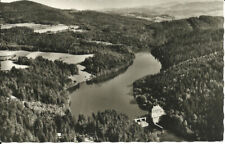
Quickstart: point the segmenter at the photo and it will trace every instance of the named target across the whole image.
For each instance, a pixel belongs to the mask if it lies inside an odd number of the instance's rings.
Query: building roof
[[[159,122],[159,118],[163,115],[165,115],[165,113],[163,109],[163,108],[158,105],[156,107],[155,105],[152,109],[152,113],[151,113],[153,121],[154,124]]]
[[[142,127],[147,127],[149,125],[146,121],[146,117],[142,117],[144,118],[138,118],[133,120],[137,123]]]

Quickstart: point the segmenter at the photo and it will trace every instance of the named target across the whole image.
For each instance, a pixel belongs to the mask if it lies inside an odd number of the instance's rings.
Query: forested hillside
[[[60,24],[58,23],[65,24],[72,24],[73,22],[73,20],[71,16],[65,12],[63,11],[40,4],[29,1],[15,1],[17,2],[7,3],[1,3],[0,6],[0,10],[1,18],[3,19],[3,23],[20,23],[31,22],[45,24]]]
[[[6,97],[14,96],[21,100],[32,101],[39,101],[43,103],[50,104],[54,104],[61,105],[67,103],[67,99],[68,99],[65,95],[64,91],[64,87],[73,82],[67,77],[71,75],[77,74],[78,71],[76,65],[70,65],[63,63],[60,61],[51,62],[41,57],[39,57],[34,60],[28,59],[25,57],[20,57],[16,63],[30,66],[26,69],[18,69],[14,68],[9,72],[0,71],[0,77],[1,77],[0,81],[1,85],[0,94],[1,96]]]
[[[143,129],[138,125],[128,119],[128,117],[123,114],[119,114],[114,111],[110,110],[95,114],[91,117],[86,117],[81,115],[76,119],[72,116],[69,110],[64,110],[61,112],[57,112],[58,108],[52,111],[44,110],[46,111],[34,110],[29,107],[25,106],[21,101],[12,100],[8,100],[4,98],[1,98],[0,105],[1,110],[0,119],[1,124],[0,131],[0,139],[5,142],[47,142],[75,142],[73,141],[81,142],[88,138],[96,142],[103,142],[107,141],[114,142],[124,141],[122,142],[141,141],[157,141],[157,135],[151,135],[151,133]],[[57,133],[62,133],[62,137],[60,139],[57,135]]]
[[[162,64],[163,65],[163,69],[166,69],[181,62],[194,58],[197,58],[217,51],[221,51],[223,48],[223,29],[210,29],[206,30],[194,31],[181,36],[175,38],[170,41],[164,45],[159,47],[152,50],[152,54],[157,57]]]
[[[68,105],[69,107],[68,95],[64,88],[72,81],[67,78],[72,74],[77,74],[77,69],[75,65],[70,65],[63,63],[59,61],[52,62],[42,58],[43,57],[38,57],[34,60],[28,59],[24,57],[20,57],[16,63],[21,64],[27,65],[30,67],[26,69],[18,69],[12,68],[12,70],[8,72],[0,71],[0,81],[1,85],[0,92],[0,104],[1,110],[0,119],[1,127],[0,134],[0,138],[2,141],[9,142],[15,141],[19,142],[26,141],[57,141],[57,125],[56,121],[62,119],[66,124],[68,119],[65,119],[63,115],[69,114]],[[60,130],[67,134],[71,134],[75,133],[67,126]],[[65,140],[71,141],[68,136]]]
[[[44,51],[59,52],[75,54],[97,54],[82,64],[86,66],[88,72],[99,75],[104,75],[110,71],[119,70],[125,66],[126,67],[132,62],[133,58],[132,52],[144,50],[160,49],[156,50],[160,53],[162,52],[159,50],[166,45],[170,45],[173,47],[174,42],[184,46],[186,37],[190,37],[192,41],[193,45],[197,45],[198,41],[191,34],[198,32],[205,35],[204,38],[210,40],[210,37],[207,38],[208,32],[214,33],[213,40],[218,37],[217,32],[219,28],[223,27],[221,23],[224,20],[220,17],[201,16],[198,18],[193,18],[168,22],[156,23],[152,23],[144,20],[140,20],[133,18],[129,18],[112,14],[108,14],[91,11],[83,11],[70,13],[66,11],[69,15],[73,17],[74,24],[78,25],[80,28],[86,32],[78,33],[67,31],[54,34],[44,33],[36,33],[31,29],[23,27],[18,27],[10,29],[5,29],[1,31],[1,49],[21,50],[20,49],[31,51]],[[94,41],[107,42],[112,44],[110,46],[103,43],[94,43]],[[163,63],[164,61],[158,56],[159,60]],[[34,16],[40,19],[38,14]],[[215,45],[220,45],[216,42],[215,40]],[[29,18],[24,18],[25,20],[29,20]],[[211,50],[209,45],[207,49]],[[89,64],[93,61],[93,65]],[[100,65],[104,62],[104,66]],[[32,20],[29,22],[36,22]],[[153,51],[154,54],[158,52]]]
[[[0,104],[1,109],[0,120],[1,125],[0,136],[1,141],[8,142],[23,142],[27,141],[34,142],[44,142],[48,141],[52,142],[65,141],[84,141],[84,138],[92,136],[94,141],[147,141],[154,140],[154,138],[151,139],[150,133],[146,133],[137,125],[128,119],[128,117],[122,114],[118,114],[114,111],[108,111],[101,113],[93,114],[93,117],[85,118],[81,116],[76,120],[71,114],[69,107],[69,102],[68,93],[65,89],[72,81],[67,78],[71,75],[77,73],[77,69],[75,65],[68,65],[58,61],[52,62],[39,57],[34,60],[24,58],[20,58],[14,63],[29,65],[28,69],[13,69],[8,72],[0,72],[0,81],[1,85],[0,92],[1,99]],[[89,22],[81,21],[82,17],[76,18],[80,13],[71,15],[70,11],[64,11],[48,7],[28,1],[22,1],[6,4],[1,3],[0,11],[3,23],[20,23],[29,22],[45,24],[62,24],[71,25],[76,24],[87,33],[75,33],[67,31],[61,32],[55,34],[43,33],[36,33],[31,29],[24,27],[19,27],[1,30],[1,45],[0,49],[9,50],[22,50],[52,52],[58,52],[76,54],[95,54],[94,57],[89,59],[83,63],[89,72],[98,75],[105,75],[107,78],[113,68],[113,74],[130,65],[134,57],[131,46],[133,42],[138,41],[137,39],[129,40],[127,33],[123,39],[127,43],[120,43],[120,38],[115,38],[120,35],[116,30],[120,26],[120,22],[123,18],[118,19],[115,15],[113,18],[117,22],[113,24],[107,20],[112,16],[94,12],[87,12],[86,20],[90,19],[93,13],[104,17],[106,23],[103,25],[115,25],[113,29],[114,34],[102,42],[113,42],[109,45],[94,42],[106,36],[107,32],[103,35],[95,36],[95,33],[102,32],[102,30],[95,30],[101,28],[99,18],[99,24],[94,18]],[[126,20],[126,24],[130,22],[136,23],[136,19]],[[62,138],[57,137],[57,133],[62,133]],[[117,126],[119,118],[122,123]],[[90,23],[96,26],[89,28]]]
[[[134,94],[140,107],[149,110],[155,105],[159,104],[165,109],[167,114],[161,121],[162,125],[174,131],[178,134],[189,137],[191,137],[195,140],[210,140],[208,141],[222,140],[223,138],[223,92],[223,30],[221,27],[222,23],[221,18],[219,21],[210,17],[204,17],[204,21],[208,23],[214,23],[213,26],[208,27],[208,24],[201,23],[194,18],[188,19],[187,21],[191,22],[193,30],[189,29],[189,31],[169,35],[163,26],[162,29],[164,34],[165,31],[164,37],[167,41],[161,47],[156,47],[152,50],[152,54],[162,63],[162,69],[160,73],[153,76],[146,77],[134,83]],[[156,35],[160,35],[162,33],[156,33]]]
[[[183,41],[186,39],[192,39],[191,34],[191,32],[196,34],[204,30],[213,30],[223,28],[223,18],[221,17],[201,16],[200,17],[196,17],[185,19],[180,20],[176,20],[168,22],[154,23],[147,26],[147,28],[153,31],[153,39],[150,45],[154,47],[157,46],[161,47],[162,45],[166,45],[169,43],[174,43],[172,42],[176,40],[179,41]],[[182,37],[184,38],[179,38]]]
[[[71,53],[72,54],[97,54],[88,60],[92,61],[96,61],[96,65],[91,65],[88,61],[82,64],[87,68],[86,70],[91,73],[99,76],[102,75],[107,78],[106,74],[109,74],[113,72],[117,72],[129,66],[132,62],[134,57],[132,50],[138,50],[138,48],[146,48],[147,44],[141,41],[137,35],[140,29],[144,28],[144,24],[146,21],[139,20],[132,18],[132,19],[115,15],[106,14],[92,11],[73,12],[55,9],[31,2],[25,1],[8,3],[3,3],[0,5],[4,8],[0,10],[3,15],[7,15],[2,19],[7,23],[20,23],[27,22],[51,24],[52,18],[57,22],[52,24],[54,24],[78,25],[83,32],[81,33],[77,32],[77,33],[66,31],[54,34],[44,33],[36,33],[31,29],[23,27],[17,27],[10,29],[5,29],[1,30],[1,35],[0,39],[1,43],[1,49],[18,50],[39,51]],[[23,21],[15,21],[11,22],[7,13],[11,13],[11,11],[16,11],[22,20]],[[17,15],[10,14],[10,19],[18,19]],[[25,14],[22,7],[29,6]],[[111,43],[111,45],[105,45],[104,42]],[[105,56],[109,57],[111,59],[105,59]],[[95,41],[103,42],[98,44]],[[49,22],[44,22],[44,20],[49,20]],[[104,63],[104,66],[99,64]],[[45,15],[41,14],[45,12]]]
[[[40,111],[41,107],[38,109],[34,110],[29,107],[25,106],[21,101],[17,100],[11,100],[1,96],[0,106],[1,110],[0,119],[1,124],[0,131],[0,137],[1,141],[8,142],[44,142],[48,141],[55,142],[60,141],[57,136],[58,131],[65,134],[63,141],[73,141],[74,131],[69,124],[73,121],[72,117],[68,115],[69,110],[66,115],[63,114],[65,110],[59,112],[59,107],[57,107],[51,111],[49,110]]]

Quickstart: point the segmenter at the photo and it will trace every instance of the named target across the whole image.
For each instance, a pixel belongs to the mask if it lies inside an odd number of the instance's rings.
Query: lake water
[[[94,112],[101,111],[108,109],[114,109],[127,115],[132,119],[147,113],[149,113],[140,109],[137,104],[133,103],[134,99],[132,92],[133,90],[132,83],[137,80],[147,75],[155,74],[159,72],[161,68],[160,62],[153,57],[150,53],[138,53],[135,57],[133,64],[123,73],[112,79],[98,84],[87,85],[86,83],[81,84],[80,88],[78,89],[70,95],[71,99],[71,110],[74,116],[78,116],[79,114],[90,115]]]
[[[132,85],[134,81],[135,81],[147,75],[152,75],[160,72],[161,66],[160,62],[153,57],[150,53],[137,53],[134,60],[133,64],[123,73],[112,79],[98,84],[87,85],[86,83],[82,83],[78,89],[70,95],[71,99],[71,111],[73,115],[77,117],[79,114],[83,114],[87,116],[99,111],[103,111],[107,109],[113,109],[125,114],[131,119],[133,119],[148,113],[148,112],[140,109],[136,103],[134,103],[134,98],[132,93],[133,89]],[[185,139],[177,136],[173,133],[167,130],[164,134],[160,135],[159,136],[160,141],[184,141]]]

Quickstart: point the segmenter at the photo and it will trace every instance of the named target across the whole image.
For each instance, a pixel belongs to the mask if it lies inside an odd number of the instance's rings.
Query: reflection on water
[[[71,94],[71,110],[74,115],[78,116],[79,114],[90,115],[94,112],[101,111],[108,109],[114,109],[127,115],[132,119],[140,115],[146,114],[147,112],[140,109],[137,104],[134,104],[134,99],[132,95],[132,83],[137,80],[147,75],[155,74],[159,72],[161,68],[161,64],[149,53],[137,53],[133,64],[128,68],[126,72],[108,81],[98,84],[86,85],[88,84],[81,84],[80,88]]]

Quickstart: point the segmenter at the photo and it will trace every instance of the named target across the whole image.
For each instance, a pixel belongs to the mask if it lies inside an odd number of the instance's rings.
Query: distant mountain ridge
[[[113,13],[122,15],[126,15],[130,16],[130,14],[135,14],[133,13],[137,14],[136,17],[141,15],[146,18],[147,17],[151,17],[161,15],[168,15],[175,18],[176,19],[181,19],[203,15],[218,16],[223,16],[223,1],[216,1],[214,2],[191,2],[187,3],[177,2],[169,3],[153,6],[147,6],[132,8],[117,9],[113,9],[103,10],[103,12],[109,13]],[[132,16],[135,17],[134,15]]]
[[[223,16],[223,1],[217,1],[215,2],[192,2],[186,3],[178,2],[166,3],[154,6],[146,6],[133,8],[113,9],[103,10],[99,11],[112,14],[118,14],[124,16],[132,17],[140,19],[143,19],[154,22],[168,21],[176,19],[180,19],[192,17],[196,17],[202,15]],[[74,24],[74,19],[73,14],[77,10],[63,10],[54,8],[41,4],[30,1],[22,0],[24,1],[19,1],[8,3],[1,3],[0,8],[0,18],[5,20],[0,23],[14,23],[31,22],[49,24],[55,24],[59,23],[64,24]]]

